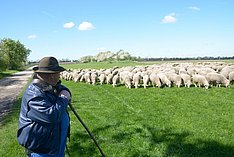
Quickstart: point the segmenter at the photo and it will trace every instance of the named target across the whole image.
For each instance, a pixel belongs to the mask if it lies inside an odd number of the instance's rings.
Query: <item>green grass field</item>
[[[233,115],[234,105],[233,99],[234,88],[214,88],[207,90],[199,88],[166,88],[160,89],[156,88],[142,89],[126,89],[124,86],[115,88],[109,85],[97,86],[88,85],[83,83],[64,82],[73,92],[73,103],[80,115],[90,128],[96,137],[107,156],[135,157],[146,156],[152,157],[165,156],[178,156],[176,157],[187,156],[234,156],[234,130]],[[99,156],[98,151],[95,147],[84,130],[74,116],[71,113],[72,136],[72,140],[69,146],[74,156]]]
[[[72,91],[73,97],[72,101],[73,105],[82,119],[89,128],[105,153],[107,157],[234,157],[234,100],[233,102],[234,85],[229,88],[211,88],[207,90],[193,87],[191,88],[151,88],[145,89],[141,88],[135,89],[127,89],[123,86],[114,88],[110,85],[98,85],[94,86],[83,83],[77,83],[70,81],[61,82]],[[21,99],[19,98],[12,110],[12,113],[5,118],[0,127],[0,144],[1,142],[0,156],[12,157],[25,156],[23,148],[18,145],[16,138],[17,124],[18,120],[20,103]],[[83,127],[69,109],[71,120],[71,140],[68,146],[72,157],[97,157],[101,156],[98,150]]]

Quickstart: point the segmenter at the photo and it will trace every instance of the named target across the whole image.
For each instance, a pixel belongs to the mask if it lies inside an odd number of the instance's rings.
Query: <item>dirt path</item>
[[[25,70],[27,71],[22,71],[14,74],[11,76],[0,79],[0,123],[2,120],[2,118],[10,112],[10,109],[17,97],[21,92],[26,84],[31,77],[33,73],[33,71],[31,70]]]

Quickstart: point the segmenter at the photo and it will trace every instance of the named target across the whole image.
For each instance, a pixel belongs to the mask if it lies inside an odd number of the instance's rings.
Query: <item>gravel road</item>
[[[9,113],[14,101],[15,101],[17,97],[22,91],[24,87],[32,76],[33,72],[32,70],[25,70],[27,71],[22,71],[14,74],[8,77],[6,77],[2,79],[0,79],[0,122],[2,121],[3,117]]]

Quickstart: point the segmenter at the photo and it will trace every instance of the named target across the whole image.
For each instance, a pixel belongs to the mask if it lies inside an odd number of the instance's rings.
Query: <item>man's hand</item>
[[[70,93],[66,90],[62,90],[59,94],[60,97],[64,97],[70,102],[71,101],[71,97]]]

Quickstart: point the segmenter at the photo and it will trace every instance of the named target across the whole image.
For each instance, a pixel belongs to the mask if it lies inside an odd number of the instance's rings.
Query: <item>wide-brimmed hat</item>
[[[52,57],[45,57],[43,58],[39,61],[39,65],[38,66],[33,68],[34,72],[39,73],[58,73],[66,70],[66,69],[60,66],[59,65],[59,64],[56,58]]]

